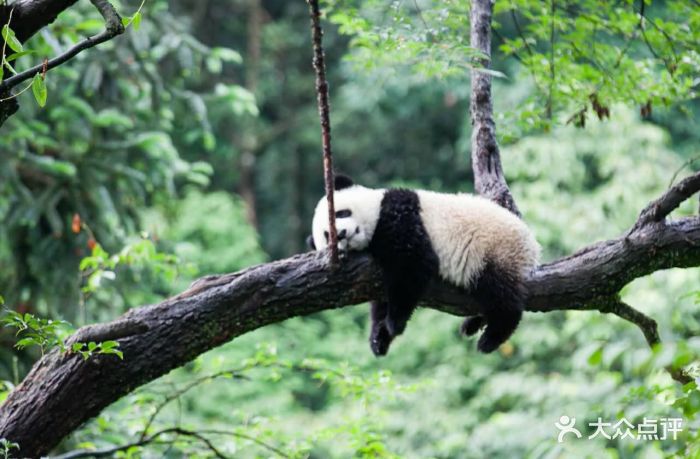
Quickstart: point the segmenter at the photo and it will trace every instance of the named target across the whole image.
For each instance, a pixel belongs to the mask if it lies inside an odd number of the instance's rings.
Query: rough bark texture
[[[97,356],[85,361],[77,354],[61,354],[55,350],[41,359],[0,408],[0,437],[20,443],[22,456],[34,457],[48,452],[77,427],[125,394],[185,363],[202,353],[251,330],[293,317],[367,301],[382,295],[378,268],[367,254],[352,253],[335,268],[330,267],[328,253],[305,254],[221,276],[209,276],[198,281],[184,293],[158,304],[134,309],[113,323],[84,327],[72,338],[72,342],[118,340],[125,360],[110,356]],[[644,209],[631,230],[618,238],[589,246],[570,256],[539,267],[528,280],[530,295],[526,310],[538,312],[571,309],[594,309],[615,314],[638,325],[650,344],[659,341],[654,321],[619,301],[619,289],[634,279],[663,268],[700,266],[700,218],[694,217],[667,222],[666,218],[671,211],[700,188],[700,172],[682,181]],[[503,177],[494,136],[489,80],[476,70],[472,102],[475,132],[474,167],[479,191],[517,212]],[[425,297],[425,305],[451,314],[468,315],[477,312],[472,300],[461,290],[436,280]],[[488,52],[488,43],[474,34],[488,36],[492,3],[488,0],[472,0],[472,40]]]
[[[476,0],[472,2],[470,16],[470,46],[481,52],[483,56],[475,61],[478,67],[473,69],[471,73],[471,91],[470,108],[472,128],[472,165],[474,176],[474,186],[477,193],[491,199],[520,216],[520,213],[507,185],[502,168],[495,133],[495,125],[493,117],[491,90],[491,75],[478,69],[489,69],[491,60],[491,23],[493,4],[492,0]]]

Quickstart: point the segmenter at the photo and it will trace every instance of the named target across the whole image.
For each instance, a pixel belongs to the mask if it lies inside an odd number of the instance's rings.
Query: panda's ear
[[[308,248],[311,250],[316,250],[316,247],[312,235],[309,235],[306,239],[306,243]]]
[[[345,188],[348,188],[354,185],[353,179],[346,175],[340,174],[336,174],[334,182],[334,190],[341,190]]]

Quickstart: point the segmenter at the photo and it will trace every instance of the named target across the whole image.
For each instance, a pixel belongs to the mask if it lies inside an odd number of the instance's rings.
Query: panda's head
[[[336,175],[334,186],[334,198],[336,222],[336,227],[338,235],[338,246],[340,250],[363,250],[367,248],[372,237],[379,217],[380,208],[384,190],[367,188],[353,183],[352,179],[343,175]],[[320,250],[325,249],[329,242],[329,229],[327,200],[324,195],[319,201],[315,209],[312,225],[312,234],[307,241],[311,249]]]

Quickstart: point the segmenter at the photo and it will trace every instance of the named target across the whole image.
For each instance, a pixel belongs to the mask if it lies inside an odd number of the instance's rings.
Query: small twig
[[[65,52],[49,60],[10,77],[0,82],[0,92],[9,89],[26,80],[33,78],[36,74],[41,73],[54,68],[64,63],[74,57],[82,51],[93,47],[107,41],[124,32],[124,27],[121,22],[121,18],[112,5],[106,0],[90,0],[105,20],[105,30],[99,34],[93,37],[89,37],[75,45]]]
[[[148,431],[158,415],[166,405],[182,396],[187,392],[203,383],[222,377],[231,375],[231,378],[240,379],[248,379],[244,375],[238,374],[247,368],[244,367],[239,369],[222,371],[199,378],[198,378],[176,391],[168,395],[156,408],[147,421],[138,440],[141,441],[148,437],[147,436]]]
[[[418,16],[423,25],[426,30],[428,33],[430,29],[428,25],[423,16],[422,11],[419,6],[417,0],[413,0],[413,3],[416,10]]]
[[[215,456],[221,459],[228,458],[216,448],[209,439],[203,435],[207,431],[194,431],[188,430],[178,427],[172,427],[158,431],[148,438],[127,444],[115,447],[99,450],[79,450],[70,452],[54,457],[54,459],[76,459],[86,457],[107,457],[112,456],[118,452],[127,450],[134,447],[140,447],[154,442],[163,435],[170,434],[182,435],[196,438],[202,442]],[[226,433],[234,436],[238,436],[231,432]]]
[[[2,53],[2,65],[4,66],[6,62],[5,55],[6,57],[6,53],[7,41],[3,40]],[[14,4],[10,10],[7,25],[9,29],[11,23],[13,14],[15,9]]]
[[[651,202],[641,213],[636,223],[630,231],[630,233],[649,223],[660,222],[665,218],[683,202],[700,190],[700,171],[682,180],[675,185],[669,188],[661,197],[656,200]]]
[[[696,161],[700,160],[700,156],[695,156],[690,158],[683,162],[683,164],[675,171],[670,180],[668,186],[668,188],[672,187],[678,175],[682,171],[687,167],[692,165]]]
[[[31,88],[33,84],[33,82],[31,82],[19,91],[13,94],[8,91],[10,90],[5,90],[7,94],[11,94],[8,97],[0,98],[0,103],[8,101],[16,98]]]
[[[515,13],[515,5],[511,5],[510,14],[515,28],[518,35],[523,41],[523,43],[530,57],[534,54],[520,26],[519,22]]]
[[[643,39],[653,56],[658,59],[663,61],[669,73],[673,74],[674,70],[666,58],[661,57],[657,54],[648,40],[644,27],[644,20],[645,20],[660,32],[665,39],[669,44],[675,63],[677,63],[679,59],[673,40],[664,29],[659,26],[651,19],[646,16],[645,11],[645,0],[640,0],[640,20],[638,26],[642,32]]]
[[[534,53],[521,28],[515,12],[515,5],[511,4],[510,14],[517,34],[522,41],[529,57],[532,58]],[[512,54],[528,71],[533,79],[535,85],[543,94],[546,90],[543,85],[541,85],[538,79],[537,74],[532,65],[527,65],[517,52],[513,51]],[[501,41],[505,43],[505,39],[495,27],[492,27],[492,31]]]
[[[550,15],[550,58],[549,60],[550,80],[546,110],[547,118],[551,121],[552,117],[554,89],[555,83],[555,65],[554,61],[555,55],[555,24],[554,26],[555,19],[556,7],[555,0],[551,0]]]
[[[604,313],[612,313],[623,319],[636,325],[642,332],[650,348],[653,348],[662,343],[659,336],[657,324],[655,320],[622,301],[618,298],[613,298],[606,302],[599,307],[599,310]],[[673,379],[684,385],[694,380],[686,371],[681,368],[675,368],[670,365],[665,367],[666,370]]]
[[[331,144],[331,133],[328,83],[326,77],[324,55],[322,44],[322,37],[323,33],[320,23],[320,13],[318,0],[307,0],[310,11],[313,53],[313,65],[316,72],[316,89],[321,128],[325,188],[328,205],[329,231],[329,242],[332,265],[337,265],[339,260],[338,251],[338,241],[335,217],[334,194],[334,179]]]
[[[229,435],[246,440],[248,440],[276,454],[281,457],[288,458],[293,457],[276,447],[271,445],[268,443],[246,434],[236,432],[232,432],[212,430],[201,431],[203,433],[223,435]]]

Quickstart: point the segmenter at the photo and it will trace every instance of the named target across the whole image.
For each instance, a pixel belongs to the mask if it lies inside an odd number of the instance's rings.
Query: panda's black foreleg
[[[487,264],[478,281],[473,294],[481,305],[483,317],[486,323],[486,328],[479,340],[477,346],[478,350],[485,353],[489,353],[495,350],[512,335],[520,322],[524,308],[526,291],[522,280],[517,276],[492,264]]]
[[[371,321],[370,344],[371,349],[375,356],[382,356],[386,355],[393,339],[386,326],[386,319],[388,311],[388,304],[384,301],[376,300],[371,302]]]
[[[404,332],[408,321],[415,310],[419,301],[423,295],[430,280],[430,276],[427,272],[422,270],[413,262],[413,269],[409,271],[401,269],[394,272],[385,272],[384,279],[385,289],[388,302],[387,311],[386,326],[389,333],[392,337],[398,336]]]
[[[421,219],[419,197],[414,191],[402,189],[391,189],[386,191],[382,200],[378,221],[368,249],[381,267],[386,297],[386,316],[384,320],[386,330],[391,338],[403,333],[407,323],[432,278],[438,273],[438,258],[434,251],[428,234]]]

